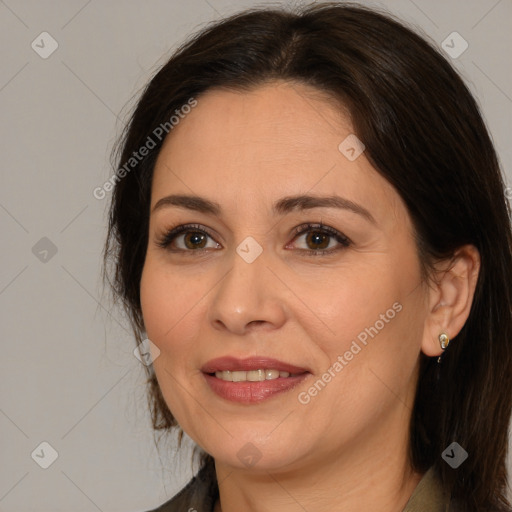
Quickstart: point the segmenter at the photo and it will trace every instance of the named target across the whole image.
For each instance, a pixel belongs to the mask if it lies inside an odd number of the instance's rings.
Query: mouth
[[[312,373],[307,369],[271,358],[261,357],[254,357],[246,359],[239,359],[232,357],[224,357],[209,361],[201,369],[208,385],[215,394],[226,400],[242,403],[253,403],[260,402],[282,393],[290,391]]]
[[[280,371],[276,369],[259,369],[257,370],[245,371],[241,370],[231,371],[217,371],[209,375],[213,375],[217,378],[229,382],[261,382],[267,380],[272,380],[299,376],[305,372],[291,374],[293,373],[285,371]]]

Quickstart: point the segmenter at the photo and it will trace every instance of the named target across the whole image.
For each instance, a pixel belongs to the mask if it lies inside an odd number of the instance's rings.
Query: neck
[[[233,473],[224,474],[222,468],[217,471],[218,477],[223,484],[219,486],[220,498],[215,507],[215,512],[233,512],[243,510],[250,512],[274,510],[277,504],[281,512],[295,512],[299,510],[308,510],[318,512],[336,511],[341,512],[359,512],[363,510],[372,510],[382,512],[401,512],[420,480],[422,475],[411,470],[403,473],[399,478],[392,478],[388,468],[384,465],[377,469],[373,467],[372,478],[350,475],[341,480],[338,471],[335,478],[333,474],[300,475],[293,479],[288,476],[275,474],[270,472],[249,478]]]
[[[364,435],[359,441],[355,440],[348,449],[328,452],[309,458],[308,462],[277,469],[240,469],[216,461],[216,470],[220,499],[214,512],[237,512],[241,510],[257,512],[279,509],[280,512],[295,512],[299,510],[308,510],[316,512],[358,512],[365,510],[384,512],[401,512],[423,475],[413,471],[408,461],[407,448],[403,440],[408,438],[405,432],[395,430],[395,435],[370,439]]]

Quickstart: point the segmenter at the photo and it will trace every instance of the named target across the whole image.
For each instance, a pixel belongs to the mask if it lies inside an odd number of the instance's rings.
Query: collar
[[[404,509],[403,512],[448,512],[449,508],[449,500],[433,467],[431,467],[423,476],[413,492]]]

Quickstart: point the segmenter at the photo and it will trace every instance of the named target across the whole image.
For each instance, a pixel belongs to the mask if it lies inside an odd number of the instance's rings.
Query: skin
[[[220,492],[217,512],[281,510],[342,511],[378,510],[384,512],[402,510],[422,475],[412,470],[407,457],[409,423],[417,381],[419,352],[435,357],[442,353],[437,336],[443,331],[454,339],[469,315],[479,267],[478,251],[472,246],[461,247],[450,267],[447,262],[439,262],[436,280],[429,285],[421,281],[419,261],[408,211],[397,192],[370,164],[364,154],[350,162],[337,147],[353,131],[345,111],[319,91],[300,84],[274,81],[247,92],[212,90],[198,98],[198,105],[176,126],[166,140],[157,160],[152,186],[151,210],[160,199],[171,194],[199,195],[219,203],[223,212],[218,216],[168,205],[151,212],[148,248],[141,281],[141,301],[147,336],[161,351],[153,364],[165,401],[185,432],[215,459]],[[206,383],[200,369],[208,360],[228,354],[241,358],[259,355],[269,356],[307,369],[312,373],[296,388],[256,404],[231,403],[215,395]],[[403,307],[339,372],[308,404],[299,403],[298,394],[308,390],[349,348],[360,332],[373,325],[397,302]],[[324,207],[273,215],[271,205],[282,197],[303,194],[342,196],[368,209],[376,224],[349,210]],[[200,247],[207,249],[199,255],[184,234],[178,236],[167,250],[156,243],[171,227],[189,223],[199,224],[212,232]],[[350,247],[341,246],[334,237],[308,242],[308,234],[294,235],[293,228],[308,222],[332,227],[352,240]],[[250,235],[264,250],[251,264],[242,259],[234,249]],[[248,468],[236,455],[248,442],[254,445],[262,458]],[[324,242],[335,251],[327,255],[307,255]]]

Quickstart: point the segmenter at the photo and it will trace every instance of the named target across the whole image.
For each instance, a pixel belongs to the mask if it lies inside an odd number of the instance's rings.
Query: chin
[[[298,439],[295,441],[289,437],[285,443],[278,439],[272,441],[267,439],[265,443],[257,442],[254,437],[246,436],[246,439],[239,438],[224,442],[219,450],[219,443],[215,443],[210,451],[206,445],[205,450],[214,458],[217,463],[241,470],[247,470],[257,472],[274,472],[280,470],[291,469],[298,461],[304,457],[303,448],[304,448],[303,441]],[[301,453],[296,452],[299,445],[301,448]],[[268,437],[269,429],[266,434]]]

